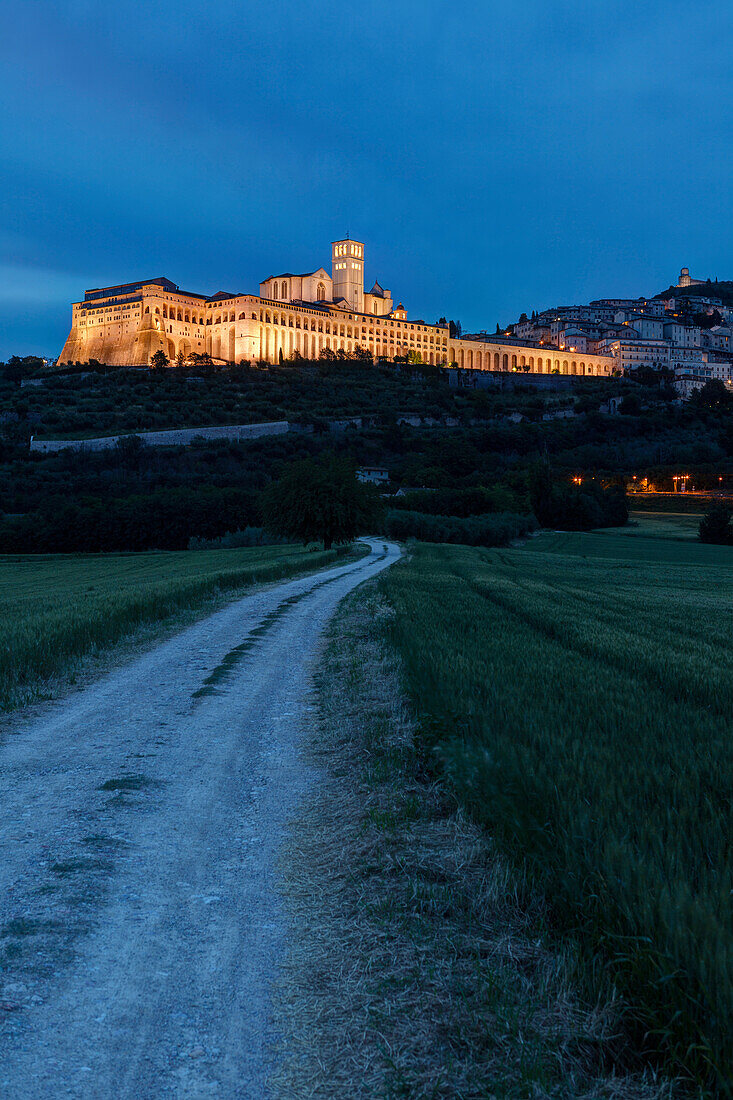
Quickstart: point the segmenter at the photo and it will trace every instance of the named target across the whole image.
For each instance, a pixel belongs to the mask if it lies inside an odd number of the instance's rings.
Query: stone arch
[[[500,368],[500,356],[497,351],[494,355],[494,369],[498,371]]]
[[[469,369],[473,368],[473,350],[469,348],[467,355],[467,365]]]
[[[568,361],[563,360],[562,365],[562,371],[563,375],[567,375],[568,373]]]
[[[281,299],[286,300],[288,296],[287,285],[286,281],[282,281],[281,288]]]
[[[273,288],[272,299],[276,301],[278,300],[278,284],[276,280],[273,284]]]
[[[508,371],[509,367],[509,360],[508,353],[504,353],[502,356],[502,371]]]
[[[513,354],[511,358],[511,362],[512,370],[516,370],[517,366],[517,358],[516,354]]]
[[[572,375],[577,375],[577,361],[572,361],[571,364],[571,371]]]
[[[164,319],[168,319],[168,313],[167,308],[164,304],[162,315]]]
[[[239,314],[239,320],[243,320],[246,319],[246,316],[244,312],[243,312]]]
[[[325,286],[322,282],[318,284],[317,291],[317,300],[321,301],[325,300]]]
[[[170,361],[176,358],[176,351],[174,341],[169,339],[167,342],[167,355]]]
[[[182,353],[185,358],[191,354],[192,348],[190,341],[186,340],[181,340],[179,343],[179,353]]]

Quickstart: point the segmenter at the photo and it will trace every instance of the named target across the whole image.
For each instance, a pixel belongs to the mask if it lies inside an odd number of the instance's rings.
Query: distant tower
[[[687,286],[691,284],[692,280],[689,273],[689,268],[683,267],[680,273],[680,277],[677,285],[680,287]]]
[[[344,298],[351,309],[357,312],[364,312],[364,243],[346,239],[332,243],[332,265],[333,299]]]

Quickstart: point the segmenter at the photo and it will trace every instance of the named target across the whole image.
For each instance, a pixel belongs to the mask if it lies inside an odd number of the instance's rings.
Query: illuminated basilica
[[[170,361],[195,354],[207,354],[216,362],[266,361],[274,364],[295,356],[316,360],[324,351],[351,353],[361,348],[375,358],[407,356],[423,363],[489,370],[525,370],[536,373],[611,375],[615,365],[613,358],[588,354],[570,359],[556,349],[502,342],[501,336],[451,338],[448,325],[409,319],[401,303],[395,307],[391,293],[376,282],[368,293],[364,289],[364,243],[347,239],[332,243],[331,275],[322,267],[307,273],[273,275],[260,284],[258,295],[220,293],[210,296],[184,291],[164,277],[92,290],[72,306],[72,327],[58,360],[59,364],[96,360],[114,366],[148,366],[155,352],[162,351]]]

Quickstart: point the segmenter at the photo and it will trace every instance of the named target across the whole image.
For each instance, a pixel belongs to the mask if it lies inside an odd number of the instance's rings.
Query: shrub
[[[216,538],[210,539],[195,537],[190,538],[188,546],[188,550],[229,549],[251,547],[259,547],[269,545],[286,545],[288,540],[269,535],[263,527],[249,526],[241,530],[226,533]]]
[[[700,521],[698,535],[700,541],[705,543],[723,545],[733,544],[733,528],[731,524],[731,508],[723,503],[716,503],[711,506]]]
[[[240,489],[207,487],[197,489],[183,488],[163,489],[144,495],[108,499],[93,497],[66,500],[60,497],[48,502],[42,511],[3,521],[0,525],[0,553],[54,553],[59,552],[164,549],[186,549],[192,536],[208,539],[239,528],[242,520],[255,519],[258,511],[256,495]]]
[[[537,525],[533,516],[510,513],[499,513],[490,515],[463,517],[429,514],[399,509],[388,512],[385,524],[385,534],[398,539],[415,538],[426,542],[458,544],[491,547],[508,545],[512,540],[525,536],[535,530]]]
[[[409,492],[391,502],[393,507],[429,514],[465,517],[490,513],[517,511],[520,502],[517,494],[503,486],[495,486],[488,488],[480,486],[466,488],[448,487],[434,491],[418,490]]]

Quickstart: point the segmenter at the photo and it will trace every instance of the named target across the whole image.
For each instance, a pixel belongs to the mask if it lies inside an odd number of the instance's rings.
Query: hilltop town
[[[585,305],[561,306],[528,316],[524,314],[504,332],[503,337],[577,356],[592,353],[613,359],[618,373],[627,374],[641,369],[668,372],[678,392],[686,396],[712,378],[730,384],[733,377],[733,288],[731,284],[692,279],[687,268],[682,268],[677,285],[654,297],[597,299]]]
[[[258,295],[220,291],[210,296],[183,290],[165,277],[87,290],[83,299],[72,305],[72,327],[57,362],[62,365],[93,360],[115,366],[148,366],[155,356],[160,364],[208,358],[216,365],[245,362],[277,363],[288,360],[339,357],[363,354],[375,360],[401,359],[469,371],[611,377],[644,368],[664,372],[684,397],[712,378],[730,384],[733,370],[731,343],[731,302],[715,293],[716,285],[693,279],[683,267],[677,286],[657,298],[611,298],[524,314],[504,330],[463,334],[459,325],[442,318],[434,323],[408,318],[407,310],[377,280],[368,292],[364,284],[365,243],[346,239],[332,243],[331,275],[322,267],[303,273],[286,272],[270,276],[260,283]]]

